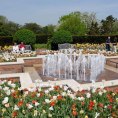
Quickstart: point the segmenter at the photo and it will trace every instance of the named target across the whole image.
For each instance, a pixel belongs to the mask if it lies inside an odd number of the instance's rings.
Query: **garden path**
[[[114,68],[114,67],[107,65],[105,65],[105,68],[114,72],[118,73],[118,68]]]
[[[24,67],[24,72],[28,73],[26,72],[28,72],[33,82],[38,79],[41,80],[41,78],[37,72],[34,67]]]

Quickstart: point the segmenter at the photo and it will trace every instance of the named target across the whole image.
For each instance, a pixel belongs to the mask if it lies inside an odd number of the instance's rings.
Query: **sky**
[[[92,12],[96,13],[96,16],[98,20],[105,19],[107,16],[112,15],[114,16],[112,17],[118,18],[118,0],[0,0],[0,15],[6,16],[8,20],[23,25],[26,23],[34,23],[34,22],[42,26],[45,26],[51,24],[55,25],[57,24],[60,17],[68,14],[75,11],[86,12],[92,13]]]

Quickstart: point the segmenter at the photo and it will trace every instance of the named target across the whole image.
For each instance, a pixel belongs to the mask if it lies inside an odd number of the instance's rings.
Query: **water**
[[[81,49],[78,55],[75,51],[76,50],[70,49],[66,49],[64,50],[59,52],[54,54],[55,55],[48,54],[43,60],[43,75],[48,76],[49,76],[62,79],[73,79],[83,81],[95,81],[98,75],[101,74],[102,71],[104,71],[105,59],[104,55],[98,54],[93,55],[87,54],[86,57],[83,53],[82,55]]]

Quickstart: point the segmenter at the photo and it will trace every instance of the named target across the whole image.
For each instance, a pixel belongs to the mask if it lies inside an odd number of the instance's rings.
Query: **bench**
[[[32,50],[31,45],[25,45],[25,52],[31,52]]]
[[[32,52],[32,50],[31,45],[25,45],[25,49],[24,52],[20,51],[20,50],[17,52],[13,52],[13,47],[10,52],[15,53],[28,53]]]

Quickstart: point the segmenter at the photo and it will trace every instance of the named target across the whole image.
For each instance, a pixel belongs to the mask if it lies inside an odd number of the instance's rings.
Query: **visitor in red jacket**
[[[19,46],[20,51],[24,52],[25,50],[25,46],[23,42],[21,42],[21,44]]]

